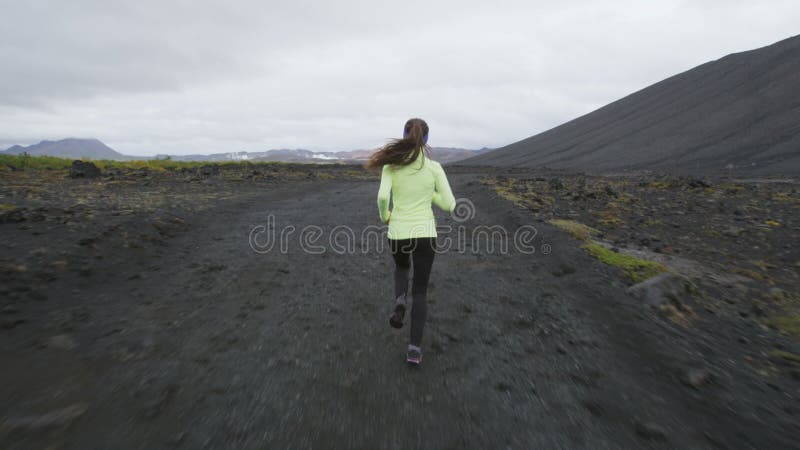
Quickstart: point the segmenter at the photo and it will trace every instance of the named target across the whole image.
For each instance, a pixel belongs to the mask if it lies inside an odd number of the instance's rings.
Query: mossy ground
[[[578,239],[585,241],[592,237],[600,234],[600,231],[581,223],[572,220],[558,219],[551,219],[548,223],[568,232]]]
[[[181,161],[166,159],[148,159],[146,160],[130,160],[126,161],[106,160],[91,160],[100,170],[138,170],[145,169],[156,172],[175,171],[186,169],[196,169],[203,166],[235,167],[262,168],[268,168],[272,166],[304,166],[296,162],[295,164],[270,161],[226,161],[220,162],[198,161]],[[46,156],[32,156],[24,154],[20,155],[0,155],[0,170],[6,171],[23,170],[29,170],[62,171],[70,168],[75,158],[62,158]],[[325,169],[329,165],[319,165],[314,168],[322,168],[322,175],[326,175]],[[361,171],[355,170],[350,173],[357,176]]]
[[[787,179],[742,180],[726,176],[701,180],[691,177],[658,174],[604,175],[578,174],[533,170],[529,173],[498,174],[481,180],[499,195],[532,212],[537,219],[548,222],[585,241],[600,238],[616,246],[633,248],[694,261],[736,281],[717,283],[713,280],[700,280],[700,289],[709,298],[725,298],[724,304],[732,305],[739,301],[767,306],[766,316],[793,316],[798,309],[769,292],[778,287],[788,292],[800,292],[800,282],[797,276],[800,259],[797,246],[791,244],[800,241],[800,183]],[[732,313],[738,314],[742,311],[730,308]]]
[[[591,242],[583,246],[589,253],[600,261],[608,265],[620,268],[632,282],[637,283],[657,275],[668,270],[663,264],[638,258],[611,250],[599,244]]]
[[[768,324],[783,332],[800,340],[800,315],[786,315],[784,316],[776,316],[767,321]]]
[[[791,352],[780,350],[772,350],[769,354],[772,358],[777,358],[794,363],[800,364],[800,355]]]

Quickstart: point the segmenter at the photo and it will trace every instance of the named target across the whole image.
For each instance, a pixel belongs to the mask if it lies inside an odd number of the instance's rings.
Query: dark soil
[[[408,327],[398,332],[387,324],[392,301],[392,263],[386,247],[360,240],[362,232],[377,226],[376,178],[352,166],[315,167],[276,166],[267,170],[233,166],[209,173],[120,172],[95,179],[68,179],[63,172],[0,172],[0,320],[0,448],[567,448],[796,448],[800,366],[790,356],[798,351],[796,340],[764,325],[759,317],[707,312],[693,303],[698,318],[682,324],[628,295],[625,276],[589,256],[574,237],[548,224],[541,212],[509,201],[481,181],[494,174],[454,170],[449,174],[455,194],[473,203],[475,216],[463,223],[440,214],[438,223],[453,227],[439,238],[456,242],[459,225],[468,237],[479,227],[499,225],[512,234],[523,226],[536,226],[533,255],[511,247],[506,254],[475,241],[436,255],[429,293],[429,320],[423,343],[423,366],[412,370],[403,363]],[[277,233],[294,225],[286,250],[253,251],[250,232],[271,222]],[[662,239],[664,248],[683,248],[673,228],[648,230]],[[787,227],[780,239],[794,239],[796,213],[769,217]],[[627,242],[640,237],[633,228],[608,230],[608,238]],[[791,275],[768,268],[765,272],[792,295]],[[771,247],[752,259],[783,258]],[[592,212],[576,198],[575,219]],[[341,225],[348,226],[357,238],[351,251],[345,251],[349,234]],[[254,235],[256,244],[266,244],[266,233]]]

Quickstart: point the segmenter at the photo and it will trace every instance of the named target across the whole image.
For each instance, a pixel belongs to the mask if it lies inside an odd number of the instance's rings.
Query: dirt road
[[[85,253],[103,252],[103,259],[86,257],[82,272],[42,281],[7,304],[9,317],[23,317],[2,331],[1,417],[2,448],[502,448],[787,448],[797,445],[796,405],[734,361],[712,355],[692,331],[681,330],[629,297],[617,273],[586,255],[572,237],[514,208],[466,173],[450,176],[454,192],[474,204],[474,218],[460,223],[439,214],[440,225],[463,225],[468,237],[479,227],[501,225],[511,235],[523,225],[536,226],[535,253],[489,251],[485,244],[437,254],[431,278],[429,320],[425,334],[423,366],[416,370],[404,366],[408,327],[398,331],[388,326],[392,287],[390,255],[360,241],[362,230],[377,225],[374,181],[299,181],[218,201],[214,207],[181,216],[186,227],[173,230],[160,243],[110,252],[99,242]],[[287,251],[253,251],[249,239],[254,227],[268,224],[271,214],[277,234],[291,225]],[[29,229],[7,228],[2,241],[8,251],[32,250],[36,243],[63,236],[43,229],[33,242]],[[684,373],[699,364],[710,368],[715,381],[698,388],[680,382]],[[357,237],[355,251],[338,254],[330,244],[329,236],[347,237],[346,225]],[[301,242],[299,231],[310,224],[321,228],[320,239]],[[46,299],[29,300],[32,291]],[[268,242],[262,233],[255,243]],[[325,250],[314,255],[308,247]]]

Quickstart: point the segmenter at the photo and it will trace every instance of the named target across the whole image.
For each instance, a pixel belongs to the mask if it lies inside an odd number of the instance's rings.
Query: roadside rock
[[[69,174],[69,178],[95,178],[101,176],[101,171],[96,165],[91,162],[87,162],[79,160],[75,160],[72,164]]]
[[[666,272],[629,287],[627,292],[650,306],[658,306],[669,301],[684,303],[680,300],[690,295],[691,282],[687,278],[671,272]]]

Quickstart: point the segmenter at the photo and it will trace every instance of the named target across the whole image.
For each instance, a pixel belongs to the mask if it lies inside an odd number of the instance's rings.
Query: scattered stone
[[[70,335],[66,334],[60,334],[52,337],[48,339],[47,343],[47,347],[64,350],[72,350],[76,348],[77,344],[75,340]]]
[[[559,177],[558,179],[557,177],[549,180],[549,184],[550,188],[556,190],[560,190],[564,188],[564,186],[562,182]]]
[[[0,428],[9,431],[40,431],[48,428],[67,427],[86,412],[88,408],[87,403],[77,403],[65,408],[37,416],[27,416],[7,418],[2,424]]]
[[[777,287],[773,287],[769,289],[769,294],[771,298],[777,301],[785,300],[789,300],[790,298],[789,294],[783,289]]]
[[[512,390],[512,389],[511,385],[505,382],[499,382],[495,385],[495,389],[501,392],[508,392]]]
[[[15,319],[5,320],[1,322],[0,321],[0,326],[1,328],[6,330],[10,330],[18,326],[27,322],[27,320],[22,318],[19,318]]]
[[[224,264],[205,264],[199,271],[202,273],[208,273],[222,271],[226,269],[228,267]]]
[[[86,161],[75,160],[72,164],[69,174],[69,178],[95,178],[101,176],[101,171],[96,165],[91,162]]]
[[[686,385],[695,389],[699,389],[703,385],[707,383],[711,378],[711,374],[707,370],[699,368],[687,370],[682,379],[682,382]]]
[[[721,231],[722,235],[729,237],[738,237],[745,231],[744,228],[732,226],[730,226]]]
[[[185,230],[187,226],[184,220],[176,217],[166,220],[157,217],[151,221],[151,225],[156,229],[161,236],[168,237],[174,237],[177,231]]]
[[[706,188],[711,187],[711,183],[710,185],[707,181],[700,179],[690,179],[687,183],[689,187],[696,188]]]
[[[15,314],[20,312],[19,308],[14,305],[7,305],[1,310],[2,314]]]
[[[646,439],[662,441],[666,440],[666,436],[667,434],[665,429],[659,425],[651,422],[637,422],[635,426],[636,433],[640,436]]]
[[[175,434],[171,437],[168,439],[167,443],[174,446],[179,444],[183,442],[184,441],[187,434],[184,430]]]
[[[27,270],[26,266],[12,263],[8,262],[4,262],[0,261],[0,274],[17,274],[25,272]]]
[[[433,396],[429,394],[425,396],[424,399],[426,403],[431,403],[433,400]]]
[[[666,272],[634,285],[628,288],[627,292],[650,306],[658,306],[669,301],[681,303],[681,299],[689,297],[692,284],[687,278],[671,272]]]
[[[142,411],[142,416],[148,419],[152,419],[161,414],[174,397],[179,388],[177,385],[171,384],[162,389],[155,398],[145,404],[145,407]]]
[[[605,410],[601,404],[596,401],[592,400],[585,400],[583,403],[584,407],[594,416],[600,417],[605,414]]]
[[[449,332],[443,332],[443,336],[451,342],[458,342],[462,339],[461,338],[458,334]]]
[[[199,167],[197,171],[197,174],[201,176],[207,177],[208,176],[218,175],[219,173],[219,167],[215,165],[204,165],[200,167]]]
[[[83,238],[77,241],[78,245],[83,246],[88,246],[94,244],[96,241],[96,239],[92,237],[86,237],[88,238]]]
[[[22,222],[26,220],[26,208],[14,208],[12,209],[6,209],[0,210],[0,224],[7,223],[17,223]]]
[[[750,309],[751,313],[758,317],[762,317],[762,318],[767,316],[767,312],[763,307],[758,304],[753,304]]]
[[[575,273],[576,269],[572,266],[564,264],[558,266],[552,273],[555,277],[559,277],[570,274]]]
[[[36,290],[32,290],[28,292],[28,297],[33,300],[38,301],[46,301],[48,298],[46,294],[40,291]]]

